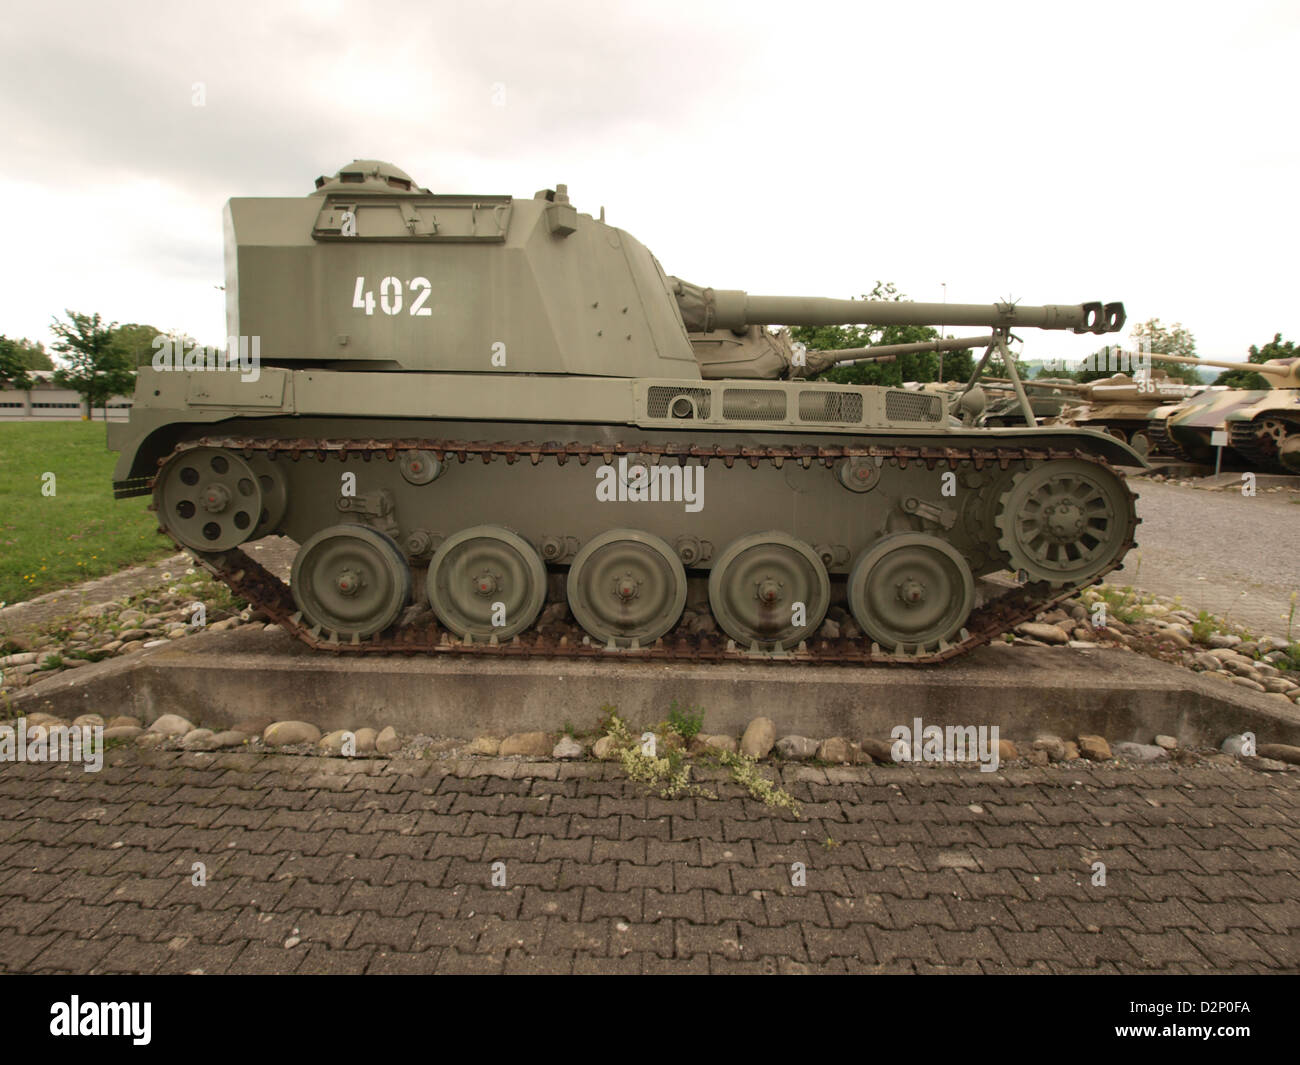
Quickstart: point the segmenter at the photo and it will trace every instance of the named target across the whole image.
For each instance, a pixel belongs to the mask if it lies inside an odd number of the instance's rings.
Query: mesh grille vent
[[[937,396],[892,389],[886,394],[885,412],[886,418],[891,421],[938,422],[943,419],[943,408],[941,399]]]
[[[647,404],[647,415],[651,418],[674,418],[678,420],[690,420],[694,415],[703,420],[710,417],[711,393],[709,389],[689,388],[677,388],[669,386],[652,386],[648,389]],[[694,402],[696,414],[683,417],[680,411],[674,412],[673,400],[679,397],[686,397]],[[681,403],[680,407],[684,409],[686,405]]]

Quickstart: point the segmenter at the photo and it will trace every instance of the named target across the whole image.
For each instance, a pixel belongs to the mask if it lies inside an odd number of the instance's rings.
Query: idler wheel
[[[1087,582],[1103,572],[1121,553],[1135,526],[1133,499],[1121,479],[1104,468],[1078,459],[1046,461],[1016,475],[995,520],[1000,533],[999,544],[1009,557],[1011,570],[1025,571],[1030,581],[1046,581],[1056,586]]]
[[[935,649],[941,641],[950,639],[964,626],[975,603],[974,579],[969,566],[958,550],[942,539],[925,533],[899,533],[883,538],[860,555],[851,571],[846,589],[849,606],[855,620],[872,640],[891,650],[901,647],[912,648],[918,653]]]
[[[788,650],[812,635],[822,623],[829,604],[830,584],[824,563],[811,546],[778,530],[742,537],[724,550],[711,571],[709,582],[709,601],[715,620],[728,635],[748,649],[757,644],[761,650]]]
[[[346,638],[365,638],[382,631],[394,623],[411,598],[412,582],[410,570],[400,549],[387,535],[368,527],[352,524],[332,526],[316,533],[303,544],[292,563],[291,590],[296,603],[310,625]]]
[[[255,473],[247,462],[232,452],[215,448],[197,448],[177,455],[170,459],[160,479],[155,497],[159,523],[186,547],[205,552],[218,552],[231,549],[251,538],[263,509],[263,493]]]
[[[596,641],[621,647],[642,646],[653,642],[670,630],[680,617],[688,594],[685,570],[674,549],[657,536],[637,530],[615,529],[599,535],[584,545],[571,564],[567,584],[568,603],[578,623]]]
[[[1146,459],[1150,454],[1152,450],[1152,443],[1150,437],[1146,431],[1138,429],[1132,433],[1128,442],[1130,446],[1141,458]]]
[[[446,539],[431,558],[427,579],[427,590],[433,611],[445,627],[462,637],[508,640],[530,626],[543,608],[546,591],[546,568],[537,551],[517,534],[502,527],[483,525],[464,530]]]

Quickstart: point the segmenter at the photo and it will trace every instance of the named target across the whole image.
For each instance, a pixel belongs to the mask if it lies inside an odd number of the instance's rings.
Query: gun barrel
[[[896,361],[897,353],[874,353],[870,347],[860,349],[845,349],[834,353],[838,356],[833,360],[832,365],[844,365],[866,363],[882,363]]]
[[[1289,377],[1293,371],[1287,366],[1267,363],[1259,364],[1241,361],[1216,360],[1197,357],[1179,356],[1155,353],[1151,353],[1149,357],[1153,361],[1160,361],[1194,365],[1212,366],[1230,369],[1243,369],[1280,377]]]
[[[873,347],[863,347],[844,349],[818,349],[810,350],[808,354],[830,359],[832,363],[838,363],[850,361],[883,361],[895,358],[898,352],[886,350],[878,350]]]
[[[756,324],[816,326],[833,325],[940,325],[1014,328],[1068,329],[1099,334],[1118,331],[1125,322],[1123,303],[1087,303],[1070,305],[966,304],[924,303],[907,301],[849,300],[814,297],[757,296],[740,290],[713,290],[673,278],[669,279],[688,331],[737,330]]]
[[[931,352],[962,350],[977,347],[986,347],[994,343],[995,338],[991,336],[966,338],[949,338],[918,342],[889,345],[876,345],[863,348],[819,351],[818,354],[832,356],[836,362],[859,359],[864,356],[879,360],[900,355]]]
[[[1230,369],[1250,370],[1264,375],[1270,388],[1300,388],[1300,357],[1272,360],[1258,364],[1249,362],[1203,359],[1194,357],[1166,355],[1151,353],[1149,358],[1153,361],[1162,361],[1186,364],[1212,366]]]
[[[1037,380],[1025,380],[1021,383],[1028,389],[1034,388],[1072,392],[1082,392],[1087,390],[1088,386],[1075,383],[1041,381]],[[982,383],[988,383],[1010,385],[1014,383],[1006,378],[982,377]]]

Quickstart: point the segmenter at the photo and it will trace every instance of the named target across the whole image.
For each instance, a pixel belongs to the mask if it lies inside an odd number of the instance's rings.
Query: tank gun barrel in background
[[[1197,357],[1179,356],[1151,353],[1149,357],[1153,361],[1159,361],[1253,371],[1265,376],[1272,388],[1300,388],[1300,357],[1281,360],[1270,360],[1264,363],[1207,359]]]
[[[807,349],[804,370],[806,375],[820,373],[836,365],[852,365],[866,363],[881,363],[893,361],[901,355],[945,351],[963,350],[975,347],[986,347],[994,343],[996,338],[991,336],[965,338],[949,338],[918,342],[845,349]]]
[[[937,341],[920,341],[913,343],[879,343],[870,347],[821,348],[806,353],[810,356],[818,356],[819,362],[835,365],[848,365],[856,363],[891,363],[901,355],[919,355],[929,351],[963,351],[971,347],[987,347],[993,343],[993,337],[950,337]]]
[[[1073,305],[963,304],[873,300],[849,300],[818,297],[755,296],[740,290],[717,290],[694,285],[677,278],[668,278],[688,332],[705,332],[722,329],[740,330],[755,324],[774,324],[795,326],[876,325],[981,326],[1006,329],[1017,328],[1070,329],[1077,333],[1101,334],[1120,331],[1125,321],[1124,304],[1093,302]]]
[[[1084,392],[1088,391],[1088,386],[1075,383],[1057,382],[1051,382],[1036,380],[1025,380],[1021,382],[1026,389],[1032,388],[1064,391],[1071,392]],[[981,377],[982,383],[1012,386],[1013,382],[1008,378]]]
[[[833,365],[842,365],[873,362],[894,362],[900,353],[888,351],[878,351],[871,347],[850,349],[809,350],[807,354],[811,356],[817,356],[829,361]]]
[[[851,361],[883,361],[888,357],[895,357],[901,355],[933,352],[963,350],[978,347],[986,347],[994,343],[994,337],[989,336],[966,338],[949,338],[918,342],[887,345],[876,345],[857,349],[821,350],[816,354],[833,357],[836,363]]]

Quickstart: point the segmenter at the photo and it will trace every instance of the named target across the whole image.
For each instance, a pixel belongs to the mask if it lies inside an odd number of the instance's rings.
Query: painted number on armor
[[[404,301],[402,281],[398,277],[388,276],[379,283],[379,308],[384,314],[395,316],[401,313]],[[414,297],[410,303],[408,313],[412,316],[431,316],[433,310],[426,305],[431,293],[431,283],[426,277],[415,277],[405,284]],[[375,294],[366,288],[364,276],[357,276],[352,307],[364,310],[367,317],[374,314],[376,306]]]

